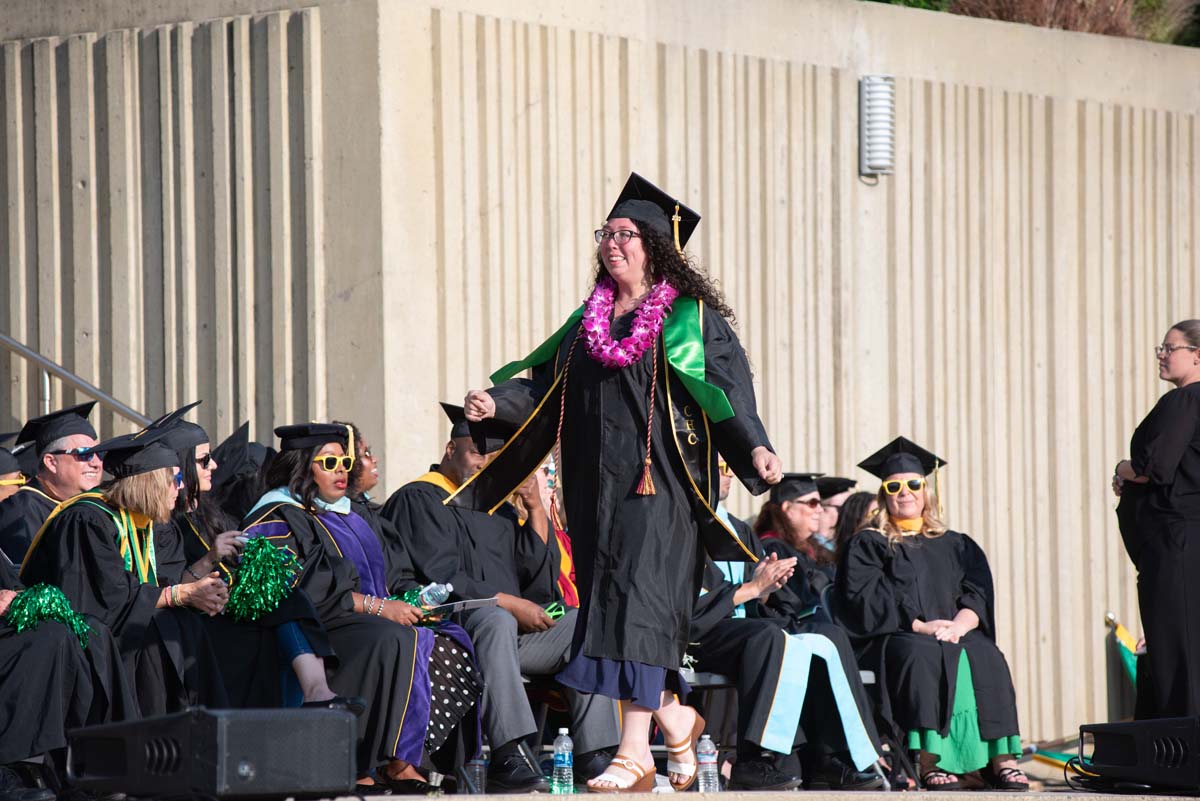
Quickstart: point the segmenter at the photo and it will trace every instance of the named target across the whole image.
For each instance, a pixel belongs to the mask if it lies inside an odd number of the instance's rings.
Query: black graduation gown
[[[196,704],[219,708],[227,706],[227,697],[214,656],[214,650],[199,613],[187,608],[155,608],[161,589],[156,583],[141,584],[133,573],[126,571],[117,545],[117,529],[111,517],[96,507],[80,502],[66,508],[48,523],[41,537],[30,548],[20,575],[26,585],[43,582],[59,586],[77,612],[93,616],[109,628],[116,639],[127,673],[135,689],[141,714],[146,717],[177,711]]]
[[[511,505],[507,503],[493,515],[443,504],[451,493],[444,487],[419,478],[403,486],[391,495],[379,514],[391,524],[411,559],[417,580],[423,584],[433,582],[454,584],[454,599],[488,598],[502,592],[544,605],[560,598],[557,587],[558,551],[553,531],[545,544],[529,526],[520,524]]]
[[[1138,718],[1200,715],[1200,590],[1194,583],[1200,570],[1200,474],[1200,382],[1166,392],[1138,427],[1131,438],[1130,453],[1134,472],[1149,478],[1149,483],[1140,486],[1126,481],[1118,511],[1123,539],[1137,569],[1139,605],[1148,653],[1141,664],[1136,714]]]
[[[730,325],[717,313],[701,305],[706,380],[725,392],[736,416],[712,423],[668,366],[662,335],[657,342],[657,378],[651,351],[626,369],[612,370],[589,358],[581,341],[569,362],[559,467],[581,601],[576,638],[587,657],[634,661],[678,670],[687,645],[692,608],[700,588],[705,548],[714,558],[737,558],[745,553],[731,531],[716,518],[718,450],[747,487],[757,494],[767,489],[753,468],[750,453],[757,446],[771,447],[757,412],[748,360]],[[535,371],[532,380],[513,379],[488,390],[497,403],[497,418],[522,428],[491,463],[454,497],[452,503],[488,511],[496,496],[505,497],[530,475],[554,444],[565,362],[581,327],[575,323],[562,339],[554,357]],[[643,472],[652,383],[656,386],[651,447],[655,495],[636,494]],[[635,316],[632,312],[612,321],[612,337],[627,336]]]
[[[778,688],[784,663],[785,635],[807,633],[823,635],[835,646],[859,715],[877,755],[881,749],[872,714],[872,705],[860,677],[853,647],[844,630],[830,622],[814,619],[804,601],[786,586],[770,595],[765,604],[753,599],[746,603],[748,618],[734,618],[733,597],[737,588],[711,560],[706,560],[703,593],[697,600],[691,621],[689,653],[696,658],[699,670],[734,676],[738,686],[738,736],[761,747],[774,705],[803,703],[801,719],[788,750],[816,741],[839,753],[847,747],[824,661],[814,660],[807,692],[801,700],[781,694]],[[755,557],[764,557],[769,547],[743,521],[731,516],[731,522]],[[747,563],[745,576],[749,579],[754,566]]]
[[[14,494],[0,504],[0,550],[15,564],[21,564],[28,548],[37,532],[58,503],[55,499],[46,494],[43,486],[36,478],[31,480]]]
[[[45,621],[33,630],[20,633],[0,617],[0,765],[24,759],[66,746],[66,732],[72,728],[138,717],[136,702],[126,680],[116,643],[108,629],[93,618],[88,621],[92,629],[87,649],[82,648],[76,635],[64,625],[55,621]],[[0,589],[19,591],[23,589],[14,566],[0,555]]]
[[[236,708],[283,706],[281,672],[292,668],[281,662],[276,634],[277,626],[292,622],[299,625],[315,655],[327,660],[327,665],[336,657],[315,609],[302,589],[294,589],[274,611],[254,621],[239,622],[223,614],[202,618],[212,640],[218,645],[215,654],[229,698],[229,705]],[[209,544],[206,526],[196,513],[175,512],[170,524],[155,528],[160,583],[164,586],[182,581],[184,569],[208,554]],[[216,569],[227,583],[232,583],[235,574],[229,565],[221,564]]]
[[[818,564],[808,556],[785,541],[776,537],[770,537],[762,542],[766,551],[774,553],[781,559],[795,557],[797,561],[795,571],[786,586],[805,609],[816,609],[817,619],[830,621],[822,606],[822,591],[832,585],[835,573],[831,565]]]
[[[351,593],[360,591],[359,573],[349,559],[343,559],[330,533],[316,516],[295,505],[283,503],[257,508],[251,512],[241,526],[250,536],[268,536],[277,547],[285,547],[294,552],[303,568],[297,586],[305,592],[315,608],[338,658],[334,664],[326,664],[329,687],[340,695],[364,697],[368,709],[359,719],[357,758],[360,771],[365,772],[394,758],[397,740],[407,716],[418,650],[417,629],[356,611]],[[385,554],[387,590],[398,595],[419,585],[413,578],[412,564],[398,538],[385,536],[378,517],[359,504],[354,513],[367,512],[363,517],[375,533]],[[473,744],[478,736],[476,716],[468,715],[458,727],[456,746],[438,755],[452,763],[460,762],[474,753]],[[438,760],[443,769],[454,765]]]
[[[853,538],[843,552],[831,601],[837,619],[853,638],[862,667],[875,671],[881,692],[881,715],[904,731],[921,728],[948,734],[960,654],[965,647],[971,668],[981,736],[987,740],[1019,734],[1015,693],[1007,662],[996,645],[992,578],[985,554],[968,535],[950,530],[940,537],[905,536],[898,546],[891,546],[882,532],[866,529]],[[981,624],[955,644],[911,631],[913,620],[952,619],[962,607],[974,611]]]

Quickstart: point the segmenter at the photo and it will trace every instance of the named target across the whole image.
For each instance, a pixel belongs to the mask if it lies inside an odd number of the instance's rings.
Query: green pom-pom
[[[294,554],[289,551],[277,548],[267,539],[259,537],[251,539],[244,548],[240,564],[225,609],[226,614],[238,621],[254,621],[278,608],[279,604],[290,594],[295,578],[302,570]]]
[[[59,588],[46,584],[39,584],[22,591],[13,599],[5,616],[6,621],[19,633],[35,629],[44,621],[55,620],[64,624],[76,635],[82,648],[87,648],[90,628],[83,616],[73,610],[67,598]]]
[[[392,596],[391,600],[399,600],[409,605],[420,609],[423,605],[420,598],[421,588],[412,588],[405,591],[398,597]]]

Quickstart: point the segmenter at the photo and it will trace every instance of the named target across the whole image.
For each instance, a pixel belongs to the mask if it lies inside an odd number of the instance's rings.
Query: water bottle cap
[[[701,740],[710,740],[711,738],[709,734],[703,734],[701,738]]]
[[[558,735],[568,735],[569,731],[568,728],[559,728],[558,731]]]
[[[446,592],[448,593],[453,592],[454,588],[453,584],[448,582],[444,585]]]

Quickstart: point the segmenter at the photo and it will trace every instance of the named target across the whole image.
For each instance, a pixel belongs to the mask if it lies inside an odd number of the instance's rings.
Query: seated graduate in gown
[[[841,557],[832,603],[836,617],[854,637],[862,667],[875,671],[882,690],[883,716],[890,721],[909,749],[919,752],[920,780],[927,790],[958,789],[961,775],[978,769],[994,789],[1027,790],[1027,780],[1014,761],[1021,754],[1015,692],[1007,662],[996,644],[993,580],[986,556],[974,539],[943,524],[936,492],[926,480],[947,462],[900,436],[858,465],[881,480],[877,511],[870,524],[847,543]]]
[[[281,449],[271,462],[265,478],[270,489],[252,508],[242,527],[249,538],[263,537],[294,555],[301,566],[297,586],[307,594],[327,632],[338,660],[327,664],[329,686],[342,697],[362,696],[367,707],[360,720],[357,754],[360,786],[380,785],[397,792],[427,791],[425,777],[418,769],[425,756],[445,772],[473,757],[479,746],[477,701],[482,688],[469,639],[461,628],[445,622],[425,626],[409,559],[399,544],[357,513],[346,494],[355,458],[353,431],[343,424],[313,423],[276,427]]]
[[[116,639],[143,716],[159,715],[199,704],[218,709],[227,706],[227,696],[208,633],[197,612],[218,615],[228,598],[228,588],[215,573],[188,584],[159,585],[154,528],[168,523],[182,480],[175,451],[162,442],[165,426],[111,439],[95,446],[112,481],[57,506],[32,542],[19,575],[26,585],[45,583],[59,586],[76,611],[94,617],[110,629]]]

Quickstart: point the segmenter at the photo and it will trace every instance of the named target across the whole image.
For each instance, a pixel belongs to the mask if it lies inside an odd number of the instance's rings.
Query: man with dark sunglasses
[[[11,497],[0,504],[0,548],[14,564],[20,564],[32,540],[50,513],[60,502],[93,489],[102,481],[102,459],[89,450],[98,443],[96,431],[87,419],[95,405],[94,401],[56,411],[27,421],[17,438],[17,444],[29,443],[37,457],[36,474]]]

